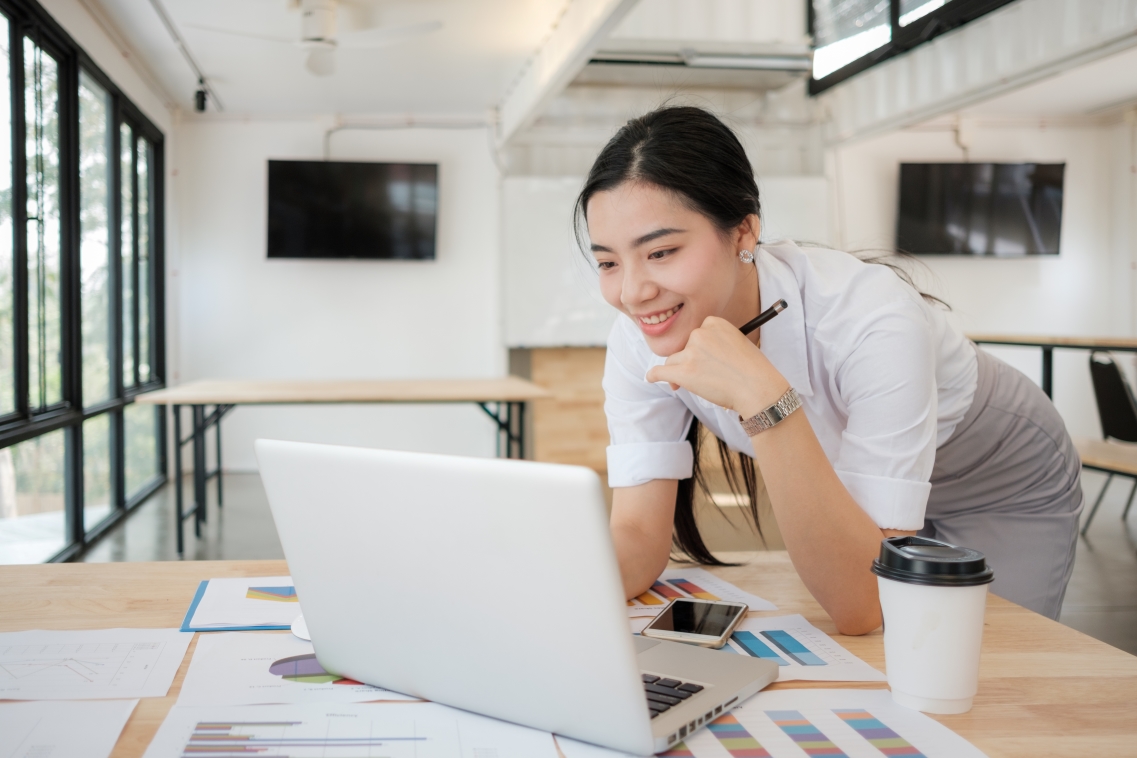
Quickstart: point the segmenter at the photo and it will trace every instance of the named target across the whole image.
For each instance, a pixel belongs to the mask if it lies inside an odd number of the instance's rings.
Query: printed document
[[[284,703],[350,703],[384,700],[416,700],[411,697],[360,683],[324,670],[315,657],[313,645],[288,633],[229,632],[205,634],[200,636],[177,702],[178,706],[241,705]]]
[[[102,630],[61,631],[36,630],[19,632],[0,633],[0,699],[26,700],[133,699],[143,697],[165,697],[194,635],[173,629],[106,629]]]

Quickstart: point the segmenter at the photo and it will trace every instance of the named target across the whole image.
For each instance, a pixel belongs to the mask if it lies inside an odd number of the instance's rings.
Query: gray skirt
[[[1085,501],[1080,483],[1081,463],[1063,422],[1050,399],[1037,386],[1011,366],[977,348],[978,385],[971,408],[946,443],[937,450],[931,481],[932,487],[921,535],[980,550],[986,555],[995,575],[991,592],[1056,620],[1073,567],[1079,519]]]

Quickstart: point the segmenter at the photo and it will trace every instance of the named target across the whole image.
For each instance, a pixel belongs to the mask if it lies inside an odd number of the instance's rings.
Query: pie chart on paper
[[[327,672],[321,665],[314,654],[308,654],[284,658],[276,661],[269,666],[270,673],[289,681],[312,684],[322,684],[327,683],[358,686],[362,683]]]

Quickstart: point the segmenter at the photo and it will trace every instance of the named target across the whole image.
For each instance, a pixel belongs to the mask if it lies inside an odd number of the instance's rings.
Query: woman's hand
[[[723,319],[711,316],[706,318],[701,327],[692,332],[683,350],[669,356],[665,364],[651,368],[645,377],[651,382],[667,381],[674,389],[681,387],[698,396],[717,405],[734,410],[744,418],[748,418],[774,404],[789,388],[788,382],[757,347],[731,323]]]

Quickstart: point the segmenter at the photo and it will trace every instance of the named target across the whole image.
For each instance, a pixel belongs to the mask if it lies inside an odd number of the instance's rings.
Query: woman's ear
[[[737,230],[736,246],[740,249],[752,250],[757,246],[760,239],[761,227],[761,220],[757,214],[750,214],[742,221]]]

